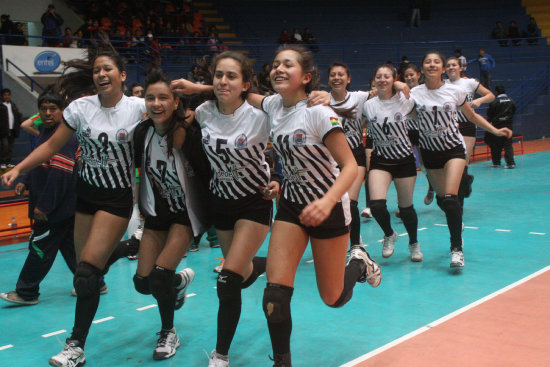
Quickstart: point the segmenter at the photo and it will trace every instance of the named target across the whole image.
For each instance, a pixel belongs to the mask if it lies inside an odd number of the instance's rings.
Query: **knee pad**
[[[413,205],[411,205],[411,206],[403,208],[399,206],[400,216],[404,223],[405,222],[415,220],[416,217],[417,219],[417,215]]]
[[[269,323],[279,323],[291,318],[290,304],[293,292],[293,288],[277,284],[268,283],[265,289],[263,299],[263,308],[266,318]]]
[[[73,284],[78,297],[85,298],[89,297],[99,292],[99,285],[102,278],[101,274],[101,270],[95,266],[86,262],[80,262],[75,270]]]
[[[236,302],[241,303],[241,285],[243,280],[242,276],[236,273],[226,269],[222,269],[222,270],[218,276],[217,283],[217,292],[220,303],[232,303]]]
[[[371,210],[371,214],[375,217],[381,215],[387,211],[386,201],[385,199],[381,199],[379,200],[371,200],[369,204],[369,206]]]
[[[175,298],[176,292],[174,286],[174,276],[175,272],[172,270],[166,269],[156,265],[155,266],[148,277],[149,281],[150,290],[155,299],[159,300],[170,298]]]
[[[457,195],[446,195],[442,198],[440,206],[444,212],[448,215],[453,216],[461,216],[462,214],[461,206]]]
[[[243,289],[247,288],[255,282],[259,276],[265,272],[266,268],[266,257],[261,257],[255,256],[252,261],[253,265],[253,271],[249,277],[243,282],[241,284],[241,288]]]
[[[135,288],[139,293],[147,295],[152,294],[149,281],[148,277],[141,277],[136,274],[133,276],[133,280]]]
[[[438,206],[441,210],[445,211],[442,205],[443,201],[443,198],[439,196],[436,195],[436,202]]]

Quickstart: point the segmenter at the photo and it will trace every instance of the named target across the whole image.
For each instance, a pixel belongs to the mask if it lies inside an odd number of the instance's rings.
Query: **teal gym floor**
[[[465,269],[450,270],[449,237],[443,212],[433,203],[428,207],[422,202],[428,186],[424,174],[418,176],[414,202],[419,218],[419,239],[424,255],[424,262],[414,264],[409,260],[406,234],[399,238],[394,255],[388,259],[381,258],[382,231],[374,221],[362,221],[361,233],[368,250],[382,267],[383,281],[376,290],[365,284],[357,284],[352,300],[343,309],[331,309],[323,304],[317,292],[310,250],[306,251],[299,268],[292,303],[293,325],[292,343],[293,367],[315,366],[328,367],[339,366],[395,340],[550,265],[550,152],[540,152],[516,157],[517,168],[513,170],[491,168],[489,161],[471,165],[470,171],[475,177],[473,194],[466,200],[464,213]],[[86,366],[208,366],[207,354],[215,347],[217,310],[216,275],[212,270],[221,254],[220,249],[210,249],[204,238],[199,251],[188,255],[179,267],[193,267],[197,276],[189,289],[185,306],[176,312],[175,323],[182,345],[172,360],[153,362],[152,354],[160,327],[159,315],[152,297],[139,294],[134,290],[132,279],[137,262],[123,259],[114,264],[105,279],[110,291],[103,296],[86,345]],[[73,323],[75,298],[71,297],[72,275],[59,255],[52,269],[41,285],[40,303],[35,306],[13,306],[3,301],[0,305],[0,366],[46,366],[49,358],[60,351]],[[230,353],[231,367],[270,366],[271,347],[261,304],[265,281],[264,276],[243,293],[243,311]],[[0,292],[12,291],[27,253],[26,242],[0,247]],[[403,225],[393,214],[397,207],[395,192],[391,187],[388,197],[388,206],[392,213],[392,223],[399,234],[406,233]],[[260,250],[259,255],[266,255],[268,238]],[[364,193],[358,202],[364,204]]]

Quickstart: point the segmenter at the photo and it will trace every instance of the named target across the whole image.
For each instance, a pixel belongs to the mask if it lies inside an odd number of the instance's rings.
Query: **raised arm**
[[[481,84],[479,84],[479,85],[476,92],[477,93],[482,96],[470,102],[470,106],[474,109],[485,103],[489,103],[493,101],[494,101],[495,97],[493,93],[488,89]]]
[[[211,92],[213,90],[213,86],[211,85],[200,84],[196,84],[186,79],[182,78],[181,79],[173,80],[171,83],[171,87],[174,92],[178,94],[187,94],[187,95],[191,94],[207,92]]]

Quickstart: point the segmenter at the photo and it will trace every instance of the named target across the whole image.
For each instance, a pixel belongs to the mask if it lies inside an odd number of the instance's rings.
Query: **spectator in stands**
[[[83,39],[84,37],[82,33],[82,30],[79,29],[74,35],[74,39],[76,40],[76,47],[74,43],[72,43],[70,47],[72,48],[77,47],[75,48],[80,48],[84,47],[84,43],[85,41]]]
[[[150,31],[147,33],[147,37],[146,42],[148,47],[145,52],[155,58],[160,58],[160,46],[158,42],[154,37],[152,33]]]
[[[6,36],[9,35],[13,34],[14,26],[13,22],[10,19],[10,15],[6,14],[2,14],[0,18],[1,25],[0,28],[0,34],[2,34]]]
[[[38,303],[40,283],[48,273],[60,251],[71,272],[74,273],[76,268],[76,257],[73,237],[75,215],[77,170],[73,170],[78,143],[74,135],[56,155],[52,157],[48,163],[34,168],[21,178],[15,187],[15,196],[21,196],[27,187],[29,191],[29,218],[33,221],[33,231],[29,239],[29,252],[16,284],[16,290],[5,293],[0,293],[0,297],[6,301],[22,305],[34,305]],[[38,104],[43,123],[43,127],[39,137],[39,145],[51,137],[61,122],[65,101],[58,93],[48,91],[39,97]]]
[[[55,7],[53,4],[49,4],[46,12],[42,15],[41,20],[43,26],[42,37],[49,37],[43,40],[43,46],[55,47],[59,45],[60,41],[59,37],[61,36],[61,26],[64,21],[60,15],[55,12]]]
[[[28,42],[25,36],[23,29],[22,23],[18,22],[17,22],[13,31],[13,35],[17,37],[11,37],[13,38],[7,40],[7,44],[24,46],[22,45],[28,45]]]
[[[495,88],[496,99],[490,103],[487,113],[488,121],[497,128],[501,128],[506,127],[513,131],[513,119],[516,111],[516,107],[512,99],[506,95],[504,86],[498,84]],[[491,150],[492,163],[492,167],[501,167],[501,158],[502,150],[504,150],[506,164],[505,168],[512,169],[516,167],[514,159],[514,154],[512,144],[512,138],[503,137],[494,135],[488,132],[485,132],[485,141]]]
[[[455,57],[458,59],[459,63],[459,64],[462,68],[464,73],[466,72],[467,66],[467,60],[465,56],[463,56],[461,49],[456,49],[455,52]]]
[[[290,43],[299,44],[303,43],[303,38],[301,34],[300,33],[298,28],[294,28],[293,34]]]
[[[308,45],[308,47],[311,51],[315,53],[318,52],[319,48],[316,43],[316,40],[310,29],[306,27],[302,36],[303,40],[304,43]]]
[[[13,147],[15,139],[19,136],[20,126],[22,121],[22,117],[15,103],[11,99],[11,91],[7,88],[1,90],[2,103],[0,103],[0,140],[1,144],[0,159],[0,169],[11,168],[15,166],[11,163]]]
[[[496,65],[495,61],[491,55],[485,53],[485,50],[482,48],[479,49],[479,54],[477,58],[472,60],[470,63],[475,62],[479,62],[480,76],[480,83],[488,89],[490,89],[491,77],[491,71]]]
[[[406,55],[403,55],[401,59],[401,63],[399,65],[397,69],[398,75],[401,77],[404,73],[405,69],[410,65],[410,61]]]
[[[73,38],[72,31],[70,27],[66,27],[65,29],[65,33],[62,39],[62,46],[69,48],[67,47],[77,48],[77,41]],[[74,47],[73,45],[74,42]]]
[[[280,44],[285,44],[290,43],[291,39],[291,37],[289,34],[288,29],[284,28],[286,29],[282,29],[281,33],[279,37],[278,42]]]
[[[420,27],[421,14],[420,10],[422,3],[420,0],[410,0],[410,6],[411,14],[410,23],[410,27]]]
[[[521,33],[515,21],[510,21],[510,22],[506,32],[507,33],[507,37],[512,40],[512,44],[515,46],[520,46],[521,42],[522,41],[518,38],[521,38]]]
[[[495,28],[493,28],[491,35],[492,40],[493,39],[497,39],[501,47],[507,47],[508,45],[506,30],[505,30],[501,21],[497,21],[496,24]]]
[[[218,44],[222,42],[217,38],[216,33],[212,32],[209,35],[207,42],[206,51],[209,54],[213,55],[218,53],[219,51]]]
[[[80,31],[82,35],[82,38],[88,39],[91,38],[91,30],[93,26],[93,19],[89,17],[86,18],[86,23],[80,26],[75,33],[75,35]]]
[[[536,45],[538,41],[538,37],[540,37],[541,33],[540,29],[539,29],[535,19],[534,17],[530,17],[529,22],[526,28],[525,37],[528,37],[527,41],[528,45]]]
[[[141,98],[144,98],[144,87],[139,83],[133,83],[131,87],[130,88],[130,95],[128,96],[133,96]]]
[[[188,71],[187,79],[197,84],[205,84],[205,80],[203,75],[201,74],[199,66],[195,64],[195,66],[194,64],[189,72]]]

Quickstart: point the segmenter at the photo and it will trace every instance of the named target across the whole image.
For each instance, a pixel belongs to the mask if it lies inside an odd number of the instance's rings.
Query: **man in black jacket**
[[[516,109],[515,104],[511,98],[506,95],[504,86],[499,85],[495,87],[496,99],[490,103],[487,113],[488,121],[497,128],[501,128],[506,127],[513,131],[513,119]],[[485,136],[485,142],[490,146],[493,165],[493,167],[501,167],[501,153],[504,148],[506,165],[505,168],[512,169],[516,167],[514,157],[512,142],[511,138],[496,136],[486,131]]]
[[[0,141],[1,145],[0,158],[0,169],[4,169],[14,167],[11,163],[12,154],[14,142],[19,135],[20,125],[22,121],[21,114],[13,101],[11,101],[11,91],[8,89],[1,89],[1,96],[2,100],[0,103]]]

